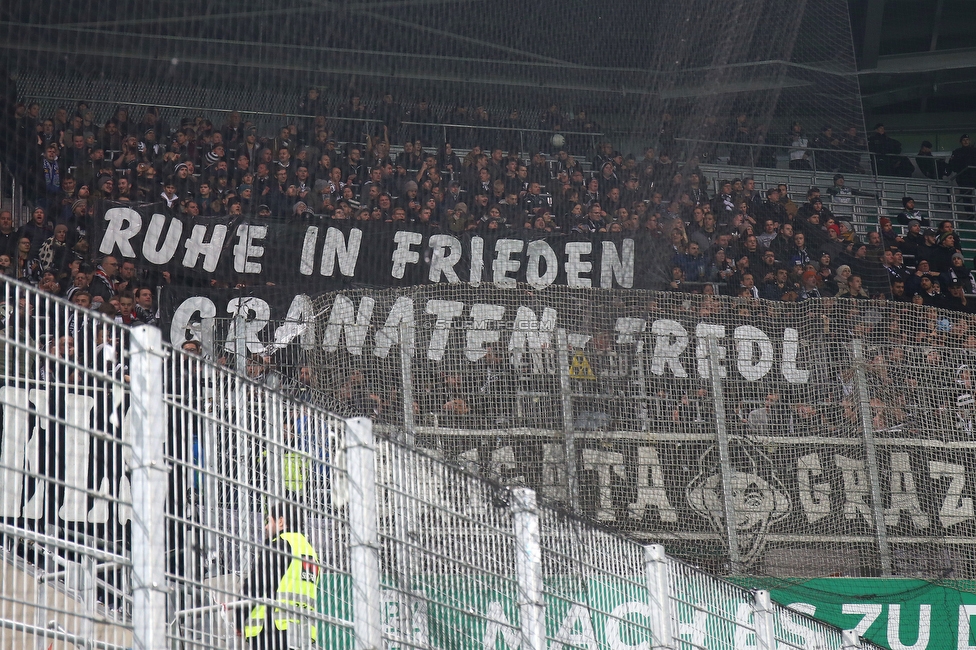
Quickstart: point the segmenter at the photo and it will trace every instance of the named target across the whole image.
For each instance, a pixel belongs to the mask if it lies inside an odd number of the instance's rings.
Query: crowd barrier
[[[305,365],[309,399],[324,399],[336,412],[371,416],[381,429],[442,454],[445,459],[511,485],[529,485],[551,500],[647,541],[667,540],[669,551],[722,574],[889,576],[972,578],[976,570],[967,549],[975,531],[970,475],[975,465],[973,388],[976,321],[972,315],[903,303],[825,299],[786,303],[704,295],[550,287],[545,290],[428,286],[399,289],[350,291],[314,297],[300,336],[273,337],[291,331],[274,322],[252,326],[253,350],[277,350],[272,357]]]
[[[268,620],[288,620],[288,643],[295,648],[552,648],[570,645],[605,648],[854,648],[871,646],[800,613],[771,603],[767,592],[742,589],[664,554],[662,545],[642,545],[537,500],[533,489],[507,487],[386,435],[375,436],[369,418],[344,419],[247,379],[242,358],[219,364],[163,343],[155,327],[126,328],[10,281],[4,285],[2,424],[0,463],[3,516],[0,603],[0,648],[244,648],[238,631],[259,619],[257,605],[274,611]],[[308,547],[289,541],[304,580],[315,583],[314,591],[275,597],[266,567],[285,558],[263,530],[269,514],[285,516],[287,531],[304,533]]]

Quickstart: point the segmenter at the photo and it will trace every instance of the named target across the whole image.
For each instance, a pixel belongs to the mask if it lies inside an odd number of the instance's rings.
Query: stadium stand
[[[863,635],[889,648],[974,647],[973,470],[976,279],[969,269],[976,247],[976,151],[966,135],[949,151],[911,154],[880,124],[866,130],[845,1],[743,2],[719,9],[709,0],[603,4],[422,2],[241,4],[121,3],[112,8],[43,1],[0,10],[0,275],[4,281],[0,402],[0,648],[106,647],[252,648],[268,637],[281,648],[735,648],[873,648]]]
[[[7,278],[3,284],[4,317],[3,460],[0,493],[4,519],[0,549],[0,647],[162,647],[231,649],[270,640],[284,647],[359,648],[389,646],[427,648],[544,647],[585,641],[597,647],[646,646],[740,650],[745,647],[873,649],[879,646],[771,601],[768,591],[739,587],[665,554],[662,546],[640,544],[537,500],[534,491],[502,485],[374,430],[366,418],[342,419],[312,404],[268,389],[239,356],[236,370],[203,358],[197,346],[163,344],[158,329],[131,328]],[[34,336],[53,335],[50,347],[38,349]]]
[[[4,143],[4,169],[11,173],[10,189],[32,214],[21,213],[15,224],[32,241],[27,259],[19,259],[15,237],[6,237],[7,271],[37,283],[43,271],[54,269],[63,296],[75,281],[67,265],[73,257],[97,266],[98,254],[88,250],[99,214],[111,202],[137,204],[165,201],[170,212],[181,219],[251,217],[336,223],[341,220],[406,227],[419,224],[457,234],[556,234],[617,233],[643,237],[657,250],[649,288],[665,288],[674,282],[703,291],[719,247],[736,272],[710,290],[739,294],[744,270],[734,268],[744,256],[750,231],[761,244],[749,254],[754,284],[761,293],[775,268],[756,269],[772,238],[761,235],[767,215],[774,218],[774,234],[786,220],[806,239],[801,256],[780,233],[775,264],[787,267],[789,285],[799,288],[802,272],[819,270],[821,252],[829,251],[831,272],[846,264],[863,277],[869,296],[888,294],[890,278],[913,269],[916,255],[928,258],[945,297],[950,260],[910,229],[904,201],[911,196],[922,229],[937,228],[937,245],[949,233],[955,250],[967,253],[973,234],[968,190],[945,182],[848,173],[841,179],[837,170],[873,165],[873,157],[837,147],[808,170],[773,155],[767,163],[788,169],[697,163],[702,144],[674,137],[675,158],[648,148],[641,160],[617,152],[585,117],[566,117],[554,106],[545,111],[534,129],[515,119],[480,125],[476,117],[452,126],[423,102],[408,108],[390,102],[389,95],[357,118],[329,118],[309,112],[263,132],[235,111],[223,115],[223,125],[199,116],[165,116],[154,106],[130,117],[128,108],[116,107],[109,118],[98,122],[86,102],[79,103],[73,115],[63,106],[42,120],[39,103],[11,105]],[[788,209],[784,217],[770,207],[763,193],[782,183],[787,189],[784,206],[805,204],[813,188],[820,188],[825,208],[811,227],[803,205],[799,221]],[[37,257],[58,223],[67,226],[63,251],[52,260],[51,241],[42,260]],[[902,252],[909,266],[895,271],[883,259],[893,246]],[[149,272],[135,257],[135,276],[148,280]],[[318,108],[314,91],[299,106]],[[701,226],[709,211],[715,216],[715,228]],[[758,157],[738,154],[731,142],[729,159]],[[882,217],[894,223],[882,236]],[[351,104],[336,111],[342,116],[354,110]],[[726,151],[718,146],[708,154],[713,158]],[[442,139],[449,135],[466,149]],[[172,180],[172,195],[162,192]],[[725,179],[733,185],[723,193]],[[830,294],[830,282],[820,292]]]

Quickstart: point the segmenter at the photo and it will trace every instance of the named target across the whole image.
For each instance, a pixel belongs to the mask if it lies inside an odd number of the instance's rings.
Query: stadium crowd
[[[438,143],[415,112],[407,123],[392,108],[342,122],[344,130],[330,128],[326,118],[284,124],[277,133],[264,133],[232,111],[221,126],[202,118],[187,118],[169,127],[152,108],[136,122],[123,107],[99,126],[86,105],[42,119],[33,103],[2,134],[0,153],[26,186],[34,206],[30,221],[16,229],[10,211],[0,211],[0,271],[126,324],[158,322],[157,286],[177,279],[136,260],[94,256],[89,238],[98,200],[162,204],[186,218],[237,216],[306,223],[369,222],[383,227],[422,226],[462,237],[493,232],[552,237],[615,232],[651,243],[663,293],[631,314],[651,322],[660,313],[676,314],[690,332],[700,320],[747,324],[787,322],[787,316],[800,316],[807,325],[803,339],[832,354],[806,390],[770,379],[728,396],[739,407],[730,424],[739,432],[761,432],[777,426],[794,433],[858,435],[861,425],[846,361],[832,348],[834,332],[856,332],[875,345],[883,340],[893,346],[871,360],[868,370],[879,386],[913,387],[871,399],[878,430],[900,427],[915,429],[940,417],[945,430],[973,431],[974,416],[942,407],[936,387],[963,385],[950,373],[967,361],[961,357],[911,359],[913,366],[930,365],[932,378],[900,377],[904,361],[920,344],[976,349],[976,281],[966,266],[952,221],[932,222],[906,195],[901,212],[880,219],[877,229],[862,234],[831,209],[853,203],[861,190],[846,186],[842,156],[829,188],[758,187],[752,178],[720,179],[714,196],[695,156],[679,163],[666,131],[640,158],[624,155],[602,140],[583,165],[574,154],[589,148],[584,141],[539,142],[525,158],[504,129],[488,143],[475,140],[475,130],[458,130],[453,141]],[[511,425],[546,427],[562,418],[557,372],[535,373],[528,362],[514,370],[506,350],[492,347],[478,363],[423,364],[414,367],[414,413],[422,425],[481,429]],[[573,427],[579,430],[647,428],[685,432],[710,425],[713,404],[699,380],[651,376],[634,383],[635,350],[615,340],[612,322],[594,323],[584,354],[588,370],[573,375]],[[366,415],[397,425],[406,411],[394,359],[370,367],[288,358],[282,354],[248,356],[243,363],[249,379],[346,415]],[[29,331],[32,340],[45,339],[52,358],[103,358],[97,350],[112,346],[75,319],[63,331]],[[937,313],[920,323],[913,308],[908,303],[966,312],[950,322]],[[201,342],[185,341],[183,351],[204,354]],[[29,371],[33,364],[23,357],[8,372]],[[38,320],[3,324],[27,332]],[[857,304],[833,300],[803,301],[834,297],[862,300]],[[600,313],[618,314],[616,302]]]
[[[640,158],[620,153],[607,141],[598,142],[585,166],[570,151],[586,150],[599,127],[582,113],[567,120],[555,104],[542,112],[539,127],[547,136],[523,158],[516,111],[494,131],[478,131],[477,126],[491,122],[483,108],[449,116],[452,123],[472,125],[448,131],[451,142],[437,142],[437,116],[423,100],[406,113],[387,95],[371,112],[354,96],[338,123],[323,116],[289,122],[274,133],[264,133],[233,111],[220,126],[201,116],[164,124],[158,109],[148,108],[137,117],[121,106],[101,124],[85,102],[43,118],[37,103],[12,106],[0,144],[7,165],[21,178],[35,207],[29,222],[15,230],[10,213],[0,214],[0,272],[25,279],[51,292],[113,312],[122,322],[153,319],[152,288],[175,279],[129,260],[95,258],[89,242],[96,203],[101,201],[160,203],[189,220],[204,217],[254,217],[271,220],[420,226],[461,236],[490,233],[534,236],[615,232],[649,242],[659,288],[795,301],[820,296],[895,299],[970,311],[976,283],[967,269],[952,222],[930,223],[906,196],[902,213],[881,219],[875,231],[858,234],[851,223],[832,214],[831,206],[852,203],[857,193],[838,172],[830,189],[803,188],[797,198],[786,185],[759,189],[751,178],[720,180],[714,197],[694,155],[682,164],[673,157],[676,140],[665,117],[656,148],[648,147]],[[969,164],[975,149],[966,137],[949,164]],[[319,95],[312,90],[299,106],[302,113],[317,116]],[[837,170],[854,163],[839,154],[831,159]],[[735,118],[736,129],[750,131],[742,114]],[[895,232],[893,222],[906,228],[904,234]],[[476,139],[490,132],[487,143]]]

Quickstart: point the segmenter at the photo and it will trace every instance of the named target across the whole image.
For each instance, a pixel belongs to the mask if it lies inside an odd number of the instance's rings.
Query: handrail
[[[673,140],[697,144],[722,145],[731,147],[768,148],[780,150],[802,150],[808,152],[821,152],[834,155],[843,154],[863,156],[867,155],[873,159],[884,157],[917,159],[921,154],[902,153],[894,154],[872,152],[868,149],[862,150],[825,148],[787,144],[760,143],[754,142],[738,142],[723,140],[708,140],[684,137],[675,137]],[[950,180],[963,171],[976,169],[976,166],[967,166],[960,171],[935,179],[923,177],[926,181],[939,182],[943,180]],[[886,179],[918,178],[914,177],[893,176],[886,174],[867,174],[875,176],[879,181]],[[949,154],[930,157],[935,161],[946,161],[952,156]],[[818,171],[815,166],[811,171]],[[814,165],[817,158],[813,157]]]
[[[722,140],[707,140],[698,138],[676,137],[673,140],[685,142],[691,142],[697,144],[712,144],[745,147],[771,148],[778,149],[813,151],[820,151],[832,153],[843,153],[863,155],[871,153],[867,150],[837,149],[818,148],[810,146],[790,145],[750,142],[738,142]]]
[[[10,202],[10,208],[14,221],[14,225],[17,229],[26,224],[29,219],[29,208],[25,204],[25,198],[24,193],[11,169],[0,159],[0,184],[5,185],[9,184]],[[7,196],[1,196],[0,202],[7,200]]]
[[[41,638],[51,638],[61,640],[79,647],[89,647],[110,650],[129,650],[123,646],[85,637],[67,632],[62,629],[42,628],[31,624],[4,619],[0,619],[0,627],[17,632],[23,632]]]
[[[93,100],[73,97],[32,96],[32,100],[37,100],[63,102],[74,102],[83,101],[90,105],[95,104],[110,104],[114,106],[132,107],[134,106],[162,108],[173,110],[183,110],[225,113],[237,112],[243,116],[247,115],[309,119],[324,117],[329,120],[377,123],[384,121],[370,117],[349,117],[325,114],[319,115],[296,113],[245,110],[233,108],[214,108],[145,102],[115,102],[107,100]],[[435,122],[418,122],[407,120],[400,120],[400,124],[410,125],[506,131],[521,131],[539,133],[555,133],[571,135],[604,136],[605,132],[583,132],[579,131],[543,129],[519,126],[497,126],[487,125],[457,124],[439,121]]]

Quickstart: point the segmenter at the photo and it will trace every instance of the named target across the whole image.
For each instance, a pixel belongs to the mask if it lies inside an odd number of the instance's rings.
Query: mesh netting
[[[847,6],[840,0],[783,4],[769,0],[739,0],[721,8],[703,0],[568,6],[557,3],[388,2],[333,5],[287,2],[244,8],[226,1],[193,6],[163,2],[115,4],[109,7],[83,2],[30,4],[5,8],[1,25],[12,98],[42,103],[44,116],[83,100],[93,111],[97,131],[121,103],[130,106],[133,127],[148,106],[161,107],[163,122],[172,127],[201,114],[220,124],[227,110],[242,110],[273,131],[290,120],[310,129],[314,115],[329,117],[328,127],[340,142],[380,134],[384,123],[394,146],[413,135],[434,146],[447,137],[461,147],[498,145],[523,152],[564,146],[588,159],[598,141],[610,140],[614,148],[639,154],[654,141],[673,155],[715,156],[715,148],[698,140],[791,145],[789,124],[799,119],[811,139],[823,124],[863,129]],[[302,99],[311,85],[322,90],[315,100]],[[351,96],[360,97],[366,112],[356,112]],[[550,137],[565,132],[565,146]],[[360,122],[368,116],[380,120],[376,125]],[[440,122],[465,128],[433,127]]]
[[[321,398],[348,414],[365,414],[455,462],[506,483],[531,485],[548,499],[577,507],[583,514],[646,540],[663,540],[672,551],[717,571],[781,576],[878,575],[970,578],[975,571],[966,541],[974,530],[968,473],[972,470],[973,413],[972,372],[976,335],[972,316],[902,303],[827,299],[788,304],[747,299],[651,292],[423,287],[412,289],[345,293],[339,302],[333,294],[318,297],[312,382]],[[371,317],[356,322],[355,311],[366,299],[375,301]],[[729,504],[737,526],[726,526]],[[714,362],[722,379],[713,382]]]
[[[757,231],[772,208],[750,189],[722,196],[721,178],[756,174],[755,168],[790,168],[782,178],[760,169],[759,192],[787,182],[798,204],[809,185],[822,185],[835,173],[891,171],[868,164],[847,7],[844,1],[704,0],[591,4],[460,1],[309,3],[17,3],[0,9],[3,172],[11,171],[29,208],[41,207],[50,223],[81,225],[69,234],[71,244],[90,239],[98,199],[158,202],[166,178],[179,177],[171,213],[185,220],[242,215],[334,217],[337,209],[369,208],[370,219],[392,220],[391,209],[402,206],[410,221],[433,199],[433,219],[447,227],[450,181],[458,181],[457,201],[485,195],[479,228],[493,219],[487,206],[515,190],[517,206],[499,216],[513,230],[572,230],[596,202],[608,228],[641,229],[660,237],[644,270],[654,277],[639,287],[666,287],[684,240],[673,249],[670,231],[700,227],[694,207],[711,203],[738,254],[748,228],[734,222],[742,198]],[[800,303],[643,291],[426,286],[318,296],[304,314],[317,314],[312,328],[295,327],[278,318],[249,352],[266,352],[288,373],[281,381],[254,357],[239,366],[271,386],[347,415],[361,414],[460,465],[509,484],[535,486],[550,501],[562,504],[716,571],[760,576],[884,575],[972,578],[976,571],[966,540],[972,536],[972,317],[893,303],[811,300]],[[955,217],[952,190],[857,181],[830,206],[838,220],[848,218],[863,232],[880,214],[899,214],[902,195],[915,194],[932,219]],[[136,258],[137,279],[125,278],[129,288],[164,284],[163,267]],[[856,267],[871,295],[887,291],[888,272],[873,263]],[[216,321],[217,339],[236,351],[229,323]],[[65,256],[57,277],[63,294],[74,283]],[[517,155],[511,170],[505,157],[482,160],[468,151]],[[706,163],[700,186],[689,182],[697,162]],[[57,168],[43,162],[49,144],[56,143]],[[830,266],[852,262],[842,243]],[[34,232],[30,258],[51,235]],[[525,226],[529,212],[555,219]],[[531,180],[540,181],[542,194],[528,196]],[[201,337],[208,353],[217,353],[213,338]],[[710,378],[719,365],[726,375],[719,383]],[[705,227],[704,255],[714,243]],[[277,182],[275,165],[291,169]],[[94,245],[78,255],[94,261]],[[871,243],[870,255],[881,254],[880,241]]]

